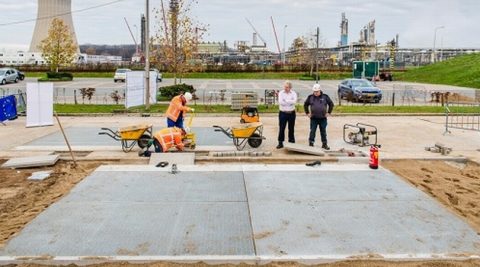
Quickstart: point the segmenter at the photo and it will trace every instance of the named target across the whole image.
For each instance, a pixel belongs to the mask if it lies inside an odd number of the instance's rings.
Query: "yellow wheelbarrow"
[[[225,128],[218,126],[213,126],[217,132],[222,132],[230,138],[232,138],[234,144],[239,151],[244,149],[247,143],[253,148],[257,148],[261,145],[263,140],[266,139],[263,135],[263,124],[260,122],[253,123],[249,123],[238,125],[233,126],[230,128]]]
[[[152,139],[152,132],[153,124],[142,124],[126,127],[121,128],[117,131],[114,131],[108,128],[101,128],[101,131],[97,134],[102,135],[107,135],[116,141],[120,141],[122,146],[122,150],[127,153],[131,151],[136,143],[142,149],[148,146],[148,142]]]

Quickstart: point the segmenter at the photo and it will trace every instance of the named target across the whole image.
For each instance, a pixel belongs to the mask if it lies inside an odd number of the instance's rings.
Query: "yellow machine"
[[[193,131],[192,133],[191,127],[193,120],[194,115],[195,117],[195,113],[191,113],[190,117],[189,118],[185,129],[186,133],[185,137],[183,138],[183,142],[185,146],[191,149],[195,149],[196,145],[196,135]]]
[[[258,114],[258,109],[254,107],[245,106],[242,110],[241,118],[240,122],[243,123],[255,123],[260,121],[259,112]]]
[[[136,144],[142,149],[146,147],[148,143],[152,138],[152,124],[138,124],[140,125],[135,125],[127,127],[120,128],[118,131],[114,131],[108,128],[102,128],[98,135],[107,135],[117,141],[121,141],[122,149],[125,152],[130,152]]]

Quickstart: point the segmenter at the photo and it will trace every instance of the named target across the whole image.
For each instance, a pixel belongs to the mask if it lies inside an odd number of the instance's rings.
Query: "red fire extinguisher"
[[[379,148],[382,146],[378,145],[372,145],[370,149],[370,156],[369,167],[372,169],[378,169],[379,165]]]

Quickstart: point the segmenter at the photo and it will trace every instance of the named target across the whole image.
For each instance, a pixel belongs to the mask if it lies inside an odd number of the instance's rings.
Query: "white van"
[[[117,69],[114,76],[114,81],[115,83],[119,81],[124,82],[125,82],[126,78],[127,72],[132,71],[129,69]]]

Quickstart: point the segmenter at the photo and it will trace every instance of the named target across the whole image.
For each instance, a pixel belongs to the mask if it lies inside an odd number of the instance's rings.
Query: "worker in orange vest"
[[[177,96],[172,99],[166,113],[167,121],[167,127],[176,127],[184,129],[183,120],[185,113],[190,111],[194,113],[194,109],[185,105],[190,101],[191,101],[193,97],[191,93],[187,92]]]
[[[151,153],[149,149],[153,143],[155,150],[156,153],[163,153],[168,152],[171,148],[175,147],[179,151],[183,151],[184,147],[182,140],[186,133],[183,129],[176,127],[172,127],[170,128],[165,128],[161,130],[154,133],[152,142],[151,140],[146,148],[146,149],[139,152],[139,156],[143,156],[150,157]]]

